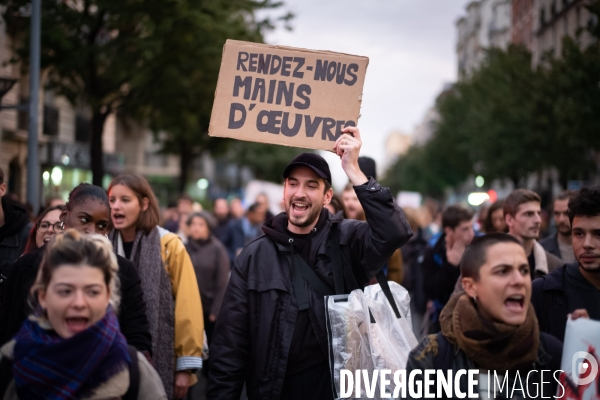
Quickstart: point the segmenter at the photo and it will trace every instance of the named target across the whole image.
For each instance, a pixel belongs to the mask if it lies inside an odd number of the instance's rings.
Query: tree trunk
[[[180,194],[185,193],[186,185],[189,180],[189,174],[191,165],[193,161],[193,155],[188,143],[183,139],[179,139],[180,157],[180,170],[179,185],[178,189]]]
[[[103,154],[103,129],[105,121],[107,117],[107,113],[103,113],[98,110],[94,110],[93,113],[91,127],[90,153],[91,157],[92,184],[99,186],[102,186],[104,173]]]
[[[563,172],[559,173],[559,184],[560,182],[561,189],[566,190],[568,186],[568,177],[566,173],[561,173]]]
[[[520,178],[517,176],[513,176],[512,175],[511,180],[513,184],[513,190],[519,188],[519,186]]]

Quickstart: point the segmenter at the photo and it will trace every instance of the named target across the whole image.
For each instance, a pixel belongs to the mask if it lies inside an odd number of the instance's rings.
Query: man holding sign
[[[264,235],[247,245],[236,259],[214,334],[215,339],[211,345],[211,367],[207,399],[239,399],[245,381],[248,399],[333,399],[328,359],[328,348],[323,295],[346,293],[365,286],[395,250],[408,241],[412,233],[403,213],[387,188],[383,188],[371,177],[367,179],[358,166],[361,137],[358,128],[346,127],[333,146],[365,212],[367,221],[343,220],[342,214],[332,215],[325,207],[332,198],[331,175],[327,162],[316,154],[304,153],[293,159],[283,172],[285,211],[263,225]],[[341,279],[334,279],[333,266],[338,260],[332,252],[339,245],[341,261],[347,274]]]

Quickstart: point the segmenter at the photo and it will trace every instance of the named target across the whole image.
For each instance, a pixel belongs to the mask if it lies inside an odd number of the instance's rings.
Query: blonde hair
[[[31,289],[31,303],[37,303],[37,293],[41,290],[46,290],[56,269],[65,265],[79,266],[86,265],[100,269],[103,273],[105,283],[111,292],[109,303],[117,313],[120,302],[120,281],[118,275],[118,262],[110,241],[104,236],[96,234],[86,235],[74,229],[68,229],[62,234],[56,235],[48,244],[34,284]],[[35,316],[39,320],[44,320],[45,316]]]

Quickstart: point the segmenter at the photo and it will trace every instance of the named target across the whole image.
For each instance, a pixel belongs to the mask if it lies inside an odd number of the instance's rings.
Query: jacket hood
[[[19,204],[11,202],[6,196],[1,198],[1,205],[4,212],[5,223],[0,229],[0,240],[4,238],[18,233],[30,222],[27,211],[24,207]]]

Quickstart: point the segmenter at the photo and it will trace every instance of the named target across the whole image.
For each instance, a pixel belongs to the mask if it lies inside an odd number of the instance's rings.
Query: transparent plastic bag
[[[393,374],[396,370],[405,369],[409,353],[417,344],[417,340],[412,331],[412,325],[410,317],[410,298],[406,289],[394,282],[388,282],[401,317],[397,318],[379,284],[367,286],[364,291],[358,289],[346,295],[327,296],[325,303],[329,345],[329,354],[333,388],[338,399],[340,391],[340,369],[350,370],[354,377],[357,370],[367,370],[369,378],[373,376],[373,370],[390,370]],[[377,384],[374,398],[379,399],[380,390]],[[392,393],[394,388],[392,379],[387,392]],[[355,398],[356,384],[350,398]],[[361,395],[366,398],[364,384]],[[371,322],[371,315],[375,323]]]

